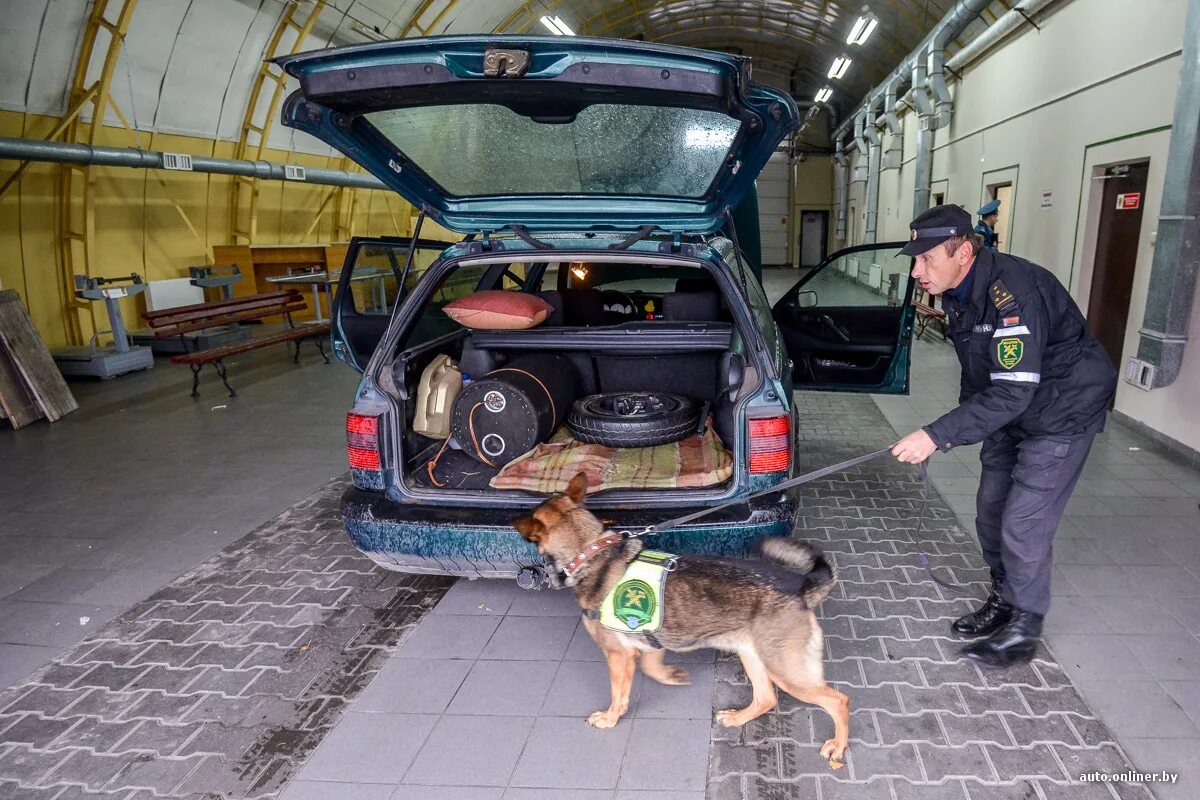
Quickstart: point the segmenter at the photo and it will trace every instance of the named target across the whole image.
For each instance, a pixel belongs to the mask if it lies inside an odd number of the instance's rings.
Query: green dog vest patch
[[[654,633],[661,629],[663,614],[663,601],[666,576],[674,567],[675,555],[655,550],[643,550],[628,566],[623,576],[603,600],[600,607],[600,623],[608,629],[626,633]]]

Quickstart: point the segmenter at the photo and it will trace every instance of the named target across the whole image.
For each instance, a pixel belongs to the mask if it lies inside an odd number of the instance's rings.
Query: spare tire
[[[678,441],[696,432],[700,422],[701,409],[696,402],[684,396],[658,392],[615,392],[587,396],[574,402],[567,418],[567,424],[575,438],[581,442],[626,448],[646,447]]]

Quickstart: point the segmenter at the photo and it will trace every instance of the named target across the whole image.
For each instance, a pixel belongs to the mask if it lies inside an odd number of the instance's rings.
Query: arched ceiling
[[[828,82],[836,90],[831,105],[838,117],[844,116],[909,53],[944,15],[954,0],[867,0],[880,22],[867,45],[851,49],[844,40],[864,7],[862,0],[509,0],[324,0],[214,0],[139,0],[112,81],[112,100],[138,130],[180,133],[236,141],[254,82],[274,31],[288,11],[305,16],[320,6],[316,23],[301,49],[309,50],[369,41],[373,38],[465,33],[546,33],[538,20],[543,14],[558,15],[579,34],[630,38],[728,51],[752,57],[755,78],[789,91],[802,103]],[[5,19],[0,44],[0,108],[37,114],[62,115],[90,4],[89,0],[0,0]],[[274,125],[268,140],[272,147],[328,154],[328,148],[303,134]],[[961,41],[969,41],[1015,0],[997,0],[962,33]],[[831,82],[825,76],[835,57],[845,54],[853,58],[853,65],[843,81]],[[103,50],[88,70],[98,74]],[[108,0],[113,8],[132,0]]]

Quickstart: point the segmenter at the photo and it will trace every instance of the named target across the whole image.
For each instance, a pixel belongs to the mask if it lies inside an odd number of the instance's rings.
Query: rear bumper
[[[350,487],[342,497],[342,514],[348,534],[357,548],[385,568],[412,573],[472,577],[515,578],[523,567],[541,564],[536,548],[521,537],[511,526],[511,521],[523,513],[519,509],[463,508],[401,504],[387,499],[382,493]],[[791,494],[763,498],[717,512],[691,525],[682,526],[646,539],[649,545],[675,554],[743,555],[749,542],[766,535],[787,535],[792,531],[797,508]],[[597,514],[614,530],[637,530],[699,509],[692,507],[628,511],[601,511]]]

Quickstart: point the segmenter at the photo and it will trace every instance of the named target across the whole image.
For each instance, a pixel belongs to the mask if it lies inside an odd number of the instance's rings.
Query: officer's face
[[[998,214],[991,214],[983,217],[982,219],[985,223],[994,228],[998,222]]]
[[[932,295],[939,295],[947,290],[958,286],[966,275],[974,258],[971,246],[968,242],[963,242],[953,254],[947,253],[945,246],[940,243],[927,251],[914,257],[914,267],[911,276],[918,281],[922,289]]]

